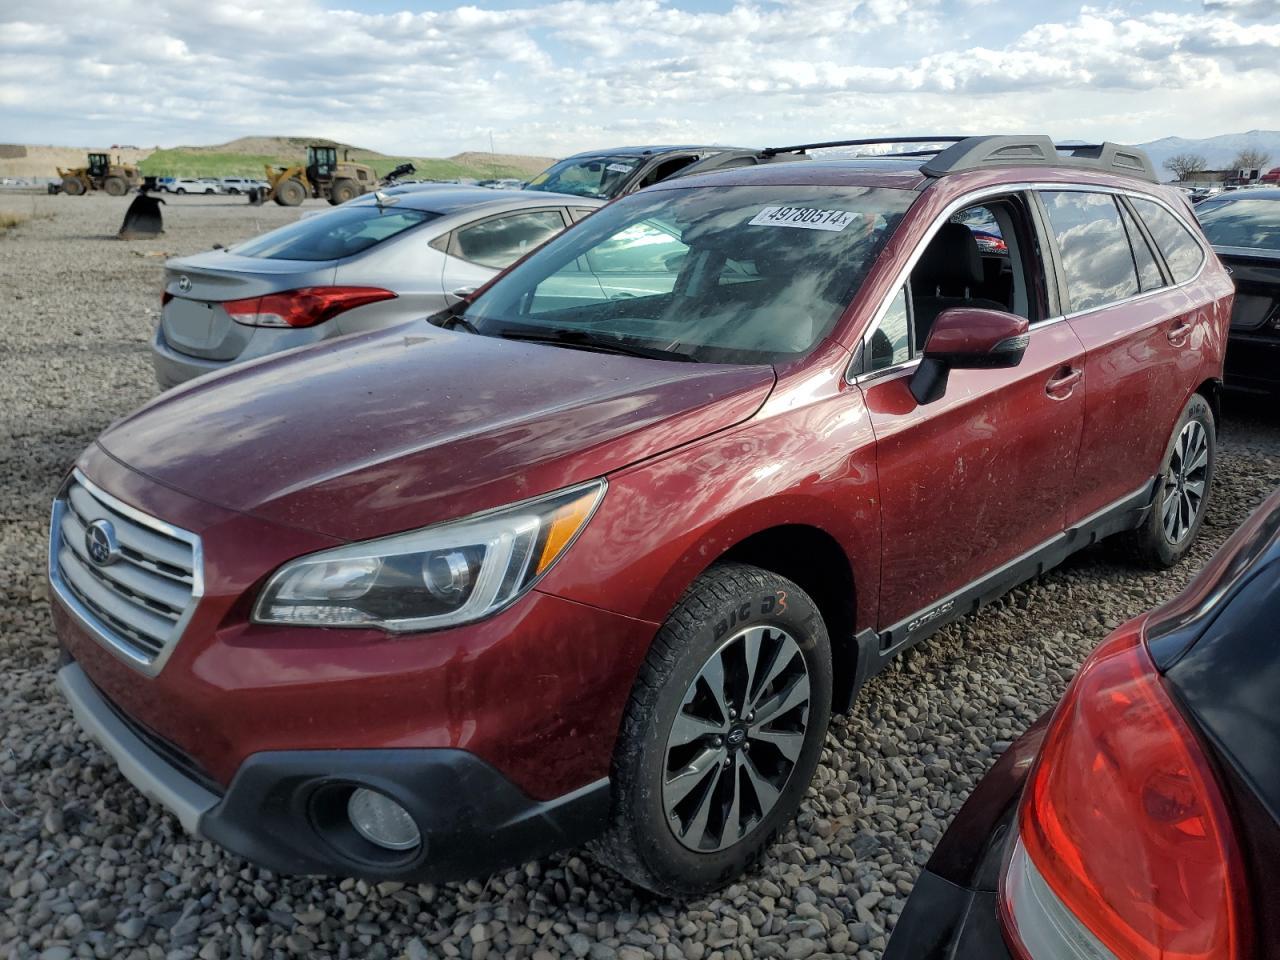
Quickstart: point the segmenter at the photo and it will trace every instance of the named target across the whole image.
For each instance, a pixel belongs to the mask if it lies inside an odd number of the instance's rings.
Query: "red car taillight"
[[[371,303],[394,298],[398,295],[386,289],[365,287],[332,286],[328,287],[311,287],[256,297],[224,302],[223,309],[237,322],[248,326],[293,327],[297,328],[314,326],[348,310]]]
[[[1019,832],[1001,884],[1000,913],[1011,948],[1024,960],[1235,960],[1246,956],[1247,906],[1241,858],[1223,796],[1200,744],[1170,698],[1135,625],[1110,638],[1087,659],[1053,717],[1019,809]]]
[[[174,299],[174,295],[166,290],[162,292],[162,298],[161,302],[162,308]]]

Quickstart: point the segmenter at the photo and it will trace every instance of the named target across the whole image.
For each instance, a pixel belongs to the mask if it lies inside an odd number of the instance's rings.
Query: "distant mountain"
[[[1172,177],[1163,165],[1168,158],[1181,153],[1193,153],[1204,157],[1210,169],[1224,169],[1243,149],[1256,149],[1271,155],[1270,167],[1280,166],[1280,131],[1253,130],[1246,133],[1228,134],[1200,139],[1190,139],[1173,136],[1138,145],[1148,153],[1158,173],[1163,177]]]

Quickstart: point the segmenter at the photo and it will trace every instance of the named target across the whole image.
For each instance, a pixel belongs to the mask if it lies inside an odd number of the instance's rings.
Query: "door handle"
[[[1083,370],[1063,365],[1046,384],[1045,391],[1050,398],[1056,400],[1065,400],[1072,394],[1075,386],[1083,378]]]
[[[1176,346],[1180,346],[1187,341],[1190,333],[1194,327],[1194,322],[1186,318],[1177,318],[1167,331],[1167,337],[1170,343]]]

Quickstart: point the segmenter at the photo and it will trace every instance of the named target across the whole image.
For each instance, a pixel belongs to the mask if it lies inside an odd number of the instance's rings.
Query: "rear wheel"
[[[115,176],[105,178],[103,187],[106,193],[111,196],[116,197],[124,196],[128,191],[129,188],[127,183],[123,178]]]
[[[334,181],[329,198],[331,204],[336,205],[347,202],[360,194],[357,186],[352,180],[343,178]]]
[[[62,182],[62,186],[63,192],[69,195],[77,196],[83,194],[85,190],[83,182],[79,178],[73,177],[65,177]]]
[[[658,633],[633,688],[615,750],[611,820],[607,832],[591,846],[596,858],[638,885],[663,894],[695,895],[719,888],[752,864],[779,829],[793,818],[817,766],[830,715],[831,655],[825,626],[813,602],[796,584],[767,571],[739,563],[715,566],[696,581]]]
[[[290,179],[278,184],[275,193],[276,202],[285,206],[297,206],[302,204],[306,197],[306,191],[302,183],[296,179]]]
[[[184,187],[178,187],[175,192],[180,195],[185,195],[187,191]]]
[[[1179,562],[1196,541],[1208,505],[1216,460],[1216,429],[1211,408],[1203,396],[1196,394],[1189,400],[1175,428],[1167,449],[1150,514],[1142,526],[1128,535],[1129,546],[1140,561],[1158,567],[1169,567]]]

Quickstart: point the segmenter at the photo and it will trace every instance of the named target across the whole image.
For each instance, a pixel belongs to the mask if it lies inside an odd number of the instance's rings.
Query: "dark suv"
[[[798,153],[763,151],[751,148],[687,145],[622,147],[588,151],[560,160],[525,184],[525,189],[567,194],[609,200],[672,178],[779,161],[799,159]]]
[[[1197,536],[1213,478],[1217,405],[1233,288],[1180,196],[1158,185],[1145,155],[1110,144],[1059,149],[1044,137],[973,137],[921,157],[784,163],[679,179],[616,201],[552,240],[445,315],[253,362],[163,396],[110,428],[82,455],[53,506],[50,563],[56,625],[67,659],[58,678],[81,723],[116,757],[125,775],[197,833],[277,871],[408,879],[474,875],[579,842],[640,885],[673,894],[714,889],[742,870],[796,811],[817,765],[832,710],[848,710],[860,685],[900,650],[1092,542],[1121,533],[1152,563],[1175,564]],[[1003,241],[980,248],[974,229]]]

